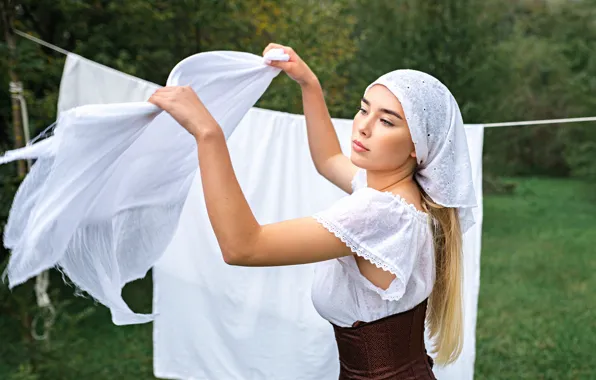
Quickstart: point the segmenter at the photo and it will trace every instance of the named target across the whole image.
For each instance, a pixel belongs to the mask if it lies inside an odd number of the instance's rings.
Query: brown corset
[[[433,361],[426,353],[424,341],[424,324],[427,304],[426,300],[413,309],[368,323],[357,322],[351,327],[340,327],[333,325],[339,352],[340,366],[340,375],[339,380],[428,380],[435,379],[432,370]]]

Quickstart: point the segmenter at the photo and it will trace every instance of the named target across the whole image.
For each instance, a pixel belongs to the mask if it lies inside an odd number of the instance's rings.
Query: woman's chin
[[[354,165],[360,168],[365,169],[366,167],[366,160],[358,154],[353,152],[351,153],[350,159],[353,165]]]

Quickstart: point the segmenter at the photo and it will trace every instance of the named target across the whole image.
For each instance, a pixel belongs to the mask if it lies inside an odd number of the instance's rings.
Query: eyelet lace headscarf
[[[472,209],[477,206],[473,183],[471,166],[463,121],[457,102],[447,87],[431,75],[415,70],[397,70],[381,76],[366,89],[378,84],[385,86],[398,98],[402,105],[415,148],[418,166],[415,175],[415,179],[426,194],[436,203],[448,208],[457,208],[463,233],[474,224]]]

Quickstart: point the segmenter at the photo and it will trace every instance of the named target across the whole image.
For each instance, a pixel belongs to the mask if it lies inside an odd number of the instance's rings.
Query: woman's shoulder
[[[377,212],[393,214],[398,213],[407,213],[419,220],[424,222],[428,222],[430,216],[416,207],[413,203],[407,201],[408,197],[404,195],[387,191],[380,191],[367,187],[367,179],[366,170],[359,168],[353,178],[352,183],[352,188],[351,201],[344,201],[347,203],[353,202],[362,204],[366,206],[368,211],[372,213]]]
[[[345,203],[353,203],[354,207],[359,209],[364,213],[374,215],[381,217],[385,216],[391,218],[398,216],[404,217],[408,216],[420,222],[428,223],[431,216],[427,213],[418,209],[415,205],[407,201],[402,195],[386,191],[381,191],[367,187],[362,187],[353,192],[348,198],[352,198]]]

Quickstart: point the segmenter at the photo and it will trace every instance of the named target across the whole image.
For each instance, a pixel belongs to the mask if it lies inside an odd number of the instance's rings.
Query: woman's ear
[[[416,158],[416,153],[414,149],[410,154],[411,157]]]

